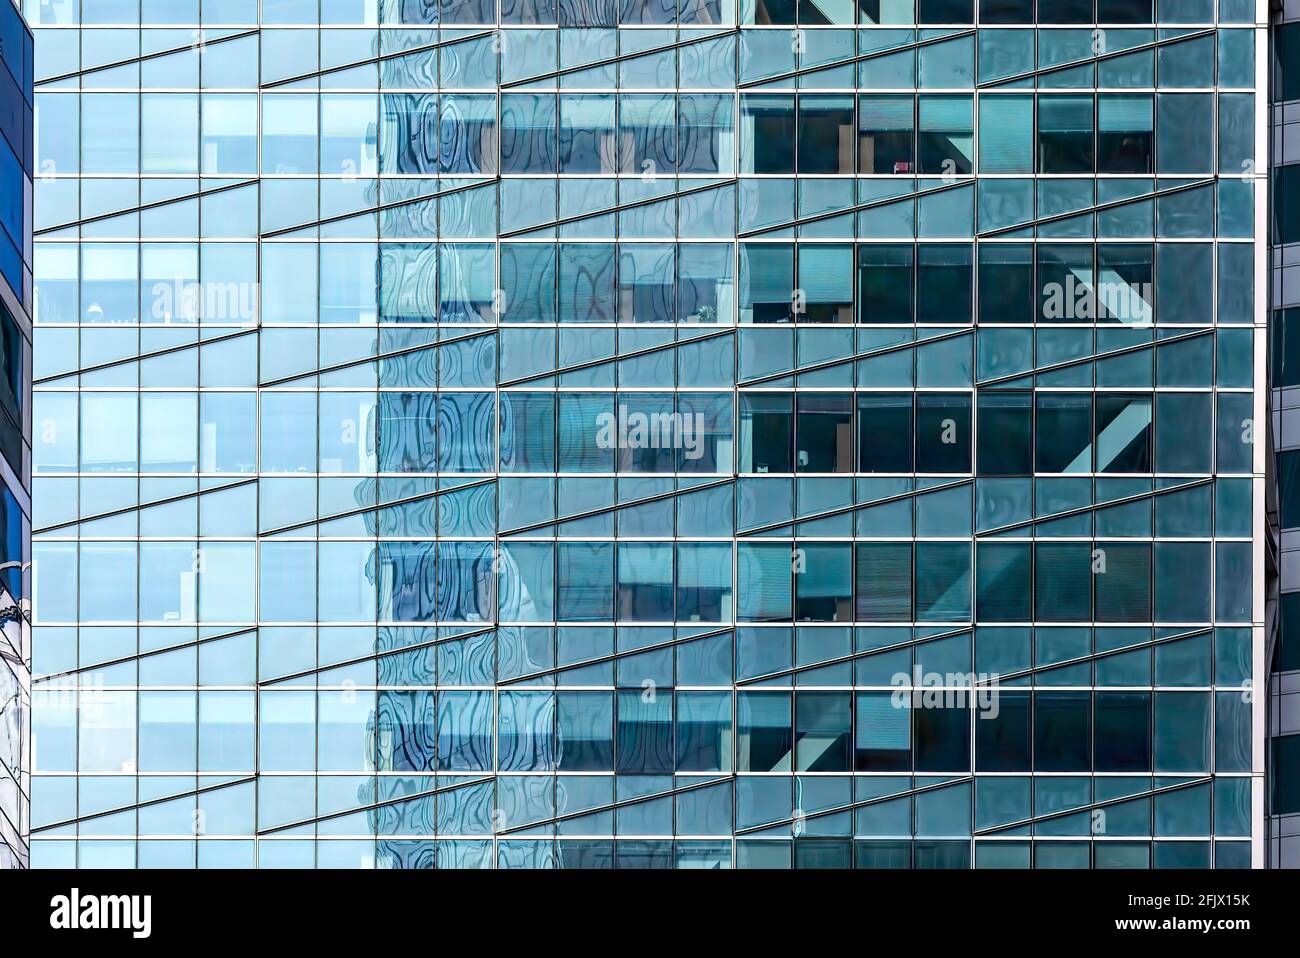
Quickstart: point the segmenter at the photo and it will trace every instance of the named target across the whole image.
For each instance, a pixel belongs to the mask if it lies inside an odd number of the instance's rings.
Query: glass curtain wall
[[[1262,864],[1264,581],[1264,264],[1266,20],[1250,0],[643,0],[571,3],[548,0],[28,0],[37,39],[33,865],[129,867],[1245,867]]]

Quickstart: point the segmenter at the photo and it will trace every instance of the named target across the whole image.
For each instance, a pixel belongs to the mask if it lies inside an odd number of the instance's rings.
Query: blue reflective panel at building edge
[[[0,5],[0,526],[4,530],[0,539],[0,869],[23,868],[29,864],[30,728],[30,577],[31,407],[33,130],[32,37],[16,7]]]
[[[1266,863],[1265,668],[1268,245],[1267,18],[1243,0],[863,0],[624,0],[618,3],[205,0],[28,3],[35,41],[32,682],[31,864],[35,867],[661,868],[1259,867]]]

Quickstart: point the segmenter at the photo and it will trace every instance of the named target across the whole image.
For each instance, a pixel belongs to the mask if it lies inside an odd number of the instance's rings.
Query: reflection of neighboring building
[[[28,805],[30,793],[28,754],[31,656],[26,572],[30,558],[30,483],[31,461],[29,398],[31,389],[32,287],[31,267],[33,106],[32,101],[33,39],[14,5],[0,2],[0,157],[0,427],[0,765],[0,869],[28,865]]]
[[[1300,254],[1300,146],[1296,137],[1300,104],[1300,8],[1293,2],[1274,4],[1272,101],[1270,138],[1272,153],[1270,176],[1273,191],[1269,297],[1270,353],[1269,376],[1274,477],[1270,487],[1270,524],[1276,526],[1276,545],[1268,551],[1275,578],[1268,592],[1270,633],[1267,688],[1268,780],[1267,863],[1269,867],[1300,868],[1300,483],[1300,268],[1295,265]]]

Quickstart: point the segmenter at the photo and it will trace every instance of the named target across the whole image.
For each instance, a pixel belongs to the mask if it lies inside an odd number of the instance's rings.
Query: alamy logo
[[[1130,325],[1150,325],[1152,321],[1151,306],[1154,296],[1151,283],[1130,283],[1122,281],[1101,282],[1094,284],[1079,280],[1072,274],[1068,274],[1065,283],[1049,282],[1043,286],[1042,312],[1045,319],[1090,321],[1105,318],[1111,318]]]
[[[610,412],[600,413],[596,418],[597,432],[596,445],[603,449],[682,449],[687,460],[698,460],[703,456],[705,424],[703,413],[649,412],[630,411],[626,405],[620,404],[617,416]]]
[[[891,703],[894,708],[931,709],[962,709],[973,707],[981,719],[996,719],[1000,712],[1000,678],[998,673],[951,672],[947,673],[924,671],[918,663],[910,673],[896,672],[891,679]]]
[[[151,317],[163,323],[181,322],[190,323],[201,321],[238,323],[247,326],[255,321],[259,290],[256,282],[244,282],[188,281],[177,276],[172,282],[157,282],[152,287]]]
[[[151,895],[82,895],[75,886],[68,895],[58,895],[51,899],[50,927],[57,930],[77,930],[130,929],[135,939],[149,938],[151,934]]]

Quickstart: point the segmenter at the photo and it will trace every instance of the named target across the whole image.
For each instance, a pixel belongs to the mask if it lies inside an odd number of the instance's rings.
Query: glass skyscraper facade
[[[1300,7],[1287,2],[1275,14],[1270,117],[1271,136],[1272,242],[1270,265],[1270,383],[1271,421],[1276,477],[1272,522],[1278,531],[1273,548],[1276,584],[1268,593],[1272,643],[1269,648],[1268,765],[1269,818],[1267,860],[1269,867],[1300,868],[1300,710],[1300,560],[1297,530],[1300,525],[1300,435],[1297,431],[1297,409],[1300,399],[1300,288],[1295,267],[1300,240],[1300,149],[1295,140],[1300,100]]]
[[[34,0],[26,4],[37,39],[31,864],[46,867],[1248,867],[1265,865],[1268,532],[1269,12],[1260,0]]]
[[[32,37],[16,5],[0,2],[0,368],[0,571],[0,870],[28,865],[27,831],[30,786],[28,756],[31,661],[27,572],[30,558],[30,484],[32,463],[30,438],[33,172]]]

